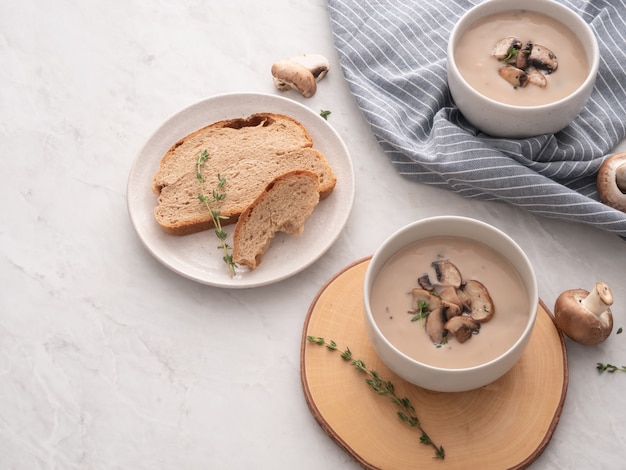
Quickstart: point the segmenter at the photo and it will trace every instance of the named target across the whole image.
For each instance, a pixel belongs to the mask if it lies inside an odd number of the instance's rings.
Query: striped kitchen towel
[[[342,69],[351,91],[377,139],[399,173],[413,180],[446,188],[469,198],[505,201],[542,216],[567,219],[593,225],[626,238],[626,215],[599,202],[595,181],[598,168],[612,149],[626,137],[626,0],[560,0],[591,24],[598,37],[601,54],[600,70],[592,96],[580,116],[567,128],[556,134],[523,139],[500,139],[480,134],[465,121],[450,97],[446,77],[446,47],[452,27],[463,13],[480,1],[456,0],[328,0],[333,35]]]

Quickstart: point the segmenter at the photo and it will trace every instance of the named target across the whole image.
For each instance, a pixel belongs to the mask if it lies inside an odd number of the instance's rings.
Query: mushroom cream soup
[[[537,106],[557,101],[576,91],[584,82],[589,72],[588,61],[582,44],[571,30],[555,19],[537,12],[526,10],[513,10],[494,14],[476,22],[463,33],[456,44],[454,57],[460,73],[470,86],[480,93],[494,100],[507,104],[522,106]],[[504,64],[492,55],[495,46],[501,39],[510,37],[519,38],[523,44],[530,42],[543,46],[553,52],[558,62],[558,67],[554,72],[545,74],[545,86],[536,86],[531,84],[521,87],[514,86],[502,77],[498,71]]]
[[[373,316],[383,335],[403,353],[425,364],[445,368],[466,368],[482,364],[498,357],[510,348],[522,334],[528,319],[529,302],[526,290],[520,276],[510,262],[484,244],[461,237],[434,237],[415,242],[396,253],[382,267],[373,284],[370,301]],[[462,344],[452,338],[443,344],[434,344],[424,328],[423,321],[411,321],[415,318],[412,290],[420,287],[417,280],[427,272],[432,280],[438,275],[431,266],[435,260],[450,260],[458,269],[464,282],[471,280],[480,281],[487,289],[495,307],[493,317],[480,325],[479,331]]]

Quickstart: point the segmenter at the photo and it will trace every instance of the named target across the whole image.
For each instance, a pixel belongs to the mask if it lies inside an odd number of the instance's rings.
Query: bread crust
[[[251,270],[255,269],[261,261],[263,255],[269,247],[272,240],[279,231],[298,236],[302,234],[305,221],[311,214],[319,202],[319,177],[316,173],[306,170],[293,170],[277,177],[267,185],[263,192],[246,209],[240,216],[233,234],[233,260],[239,265],[247,266]]]
[[[244,118],[222,120],[201,128],[176,142],[161,159],[159,170],[154,174],[152,189],[158,195],[154,215],[157,222],[166,233],[173,235],[186,235],[210,229],[213,225],[209,212],[198,198],[201,190],[196,174],[196,164],[199,153],[206,149],[210,157],[202,167],[202,174],[205,181],[204,193],[209,195],[216,186],[218,174],[227,179],[222,191],[227,197],[216,207],[226,219],[222,221],[223,225],[236,223],[240,215],[256,198],[273,179],[280,175],[293,170],[307,170],[318,174],[320,181],[319,192],[321,200],[333,192],[336,182],[336,177],[324,156],[317,150],[312,148],[313,142],[311,136],[300,122],[286,115],[273,113],[257,113]]]

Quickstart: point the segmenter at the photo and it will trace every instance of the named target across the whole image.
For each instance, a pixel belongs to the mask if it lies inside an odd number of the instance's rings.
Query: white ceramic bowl
[[[592,29],[582,18],[569,8],[552,0],[525,0],[521,3],[517,0],[488,0],[473,7],[462,16],[452,30],[447,49],[447,71],[449,88],[456,105],[468,121],[484,133],[497,137],[522,138],[557,132],[563,129],[578,116],[586,103],[593,89],[599,65],[599,50],[597,40]],[[589,66],[588,74],[584,82],[575,92],[564,98],[548,104],[535,106],[516,106],[502,103],[489,98],[473,89],[461,75],[454,58],[454,50],[463,34],[473,23],[487,16],[504,11],[523,9],[537,11],[558,20],[574,32],[583,45]]]
[[[401,229],[389,237],[373,255],[366,272],[364,284],[365,323],[371,342],[380,359],[401,378],[426,389],[443,392],[460,392],[482,387],[498,379],[510,370],[522,355],[530,339],[537,313],[538,303],[538,291],[536,277],[530,261],[515,241],[498,229],[486,223],[470,218],[454,216],[440,216],[417,221]],[[445,368],[431,366],[410,357],[401,351],[386,338],[377,324],[371,309],[370,301],[373,285],[380,270],[390,257],[403,248],[418,240],[438,236],[460,236],[478,241],[489,246],[510,261],[519,274],[525,285],[529,307],[527,322],[520,337],[499,357],[478,366],[463,368],[455,368],[453,364]]]

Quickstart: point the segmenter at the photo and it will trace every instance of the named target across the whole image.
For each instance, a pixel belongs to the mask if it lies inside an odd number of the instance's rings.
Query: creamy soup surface
[[[535,106],[557,101],[577,90],[585,80],[589,69],[588,61],[582,44],[571,30],[561,23],[541,13],[525,10],[514,10],[495,14],[478,21],[469,27],[458,40],[454,56],[457,66],[463,77],[475,90],[492,99],[508,104],[522,106]],[[530,84],[524,87],[515,88],[498,74],[498,70],[503,64],[491,55],[494,46],[498,40],[511,36],[517,37],[524,43],[530,41],[545,46],[556,55],[558,62],[558,69],[550,74],[546,74],[547,86],[541,87]]]
[[[472,367],[496,358],[510,348],[524,330],[528,317],[529,304],[526,290],[520,276],[511,263],[486,245],[461,237],[436,237],[418,241],[402,249],[387,261],[375,279],[370,298],[373,316],[383,335],[403,353],[421,362],[434,366],[453,369]],[[488,290],[495,306],[495,314],[491,320],[481,324],[480,331],[464,343],[458,343],[453,338],[439,347],[433,344],[420,321],[411,322],[412,297],[411,290],[418,287],[417,278],[427,272],[432,280],[437,279],[431,263],[438,259],[448,259],[459,269],[464,281],[474,279],[483,283]]]

